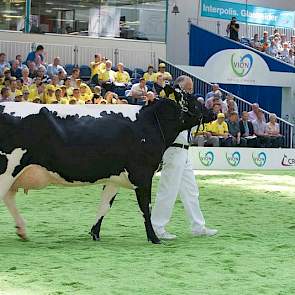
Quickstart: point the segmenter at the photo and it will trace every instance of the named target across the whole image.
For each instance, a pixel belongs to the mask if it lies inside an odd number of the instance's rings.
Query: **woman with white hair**
[[[271,147],[275,148],[279,148],[283,146],[283,142],[284,138],[280,133],[280,126],[278,122],[277,124],[277,118],[276,114],[270,114],[269,119],[269,123],[267,123],[267,133],[270,137],[271,141]]]

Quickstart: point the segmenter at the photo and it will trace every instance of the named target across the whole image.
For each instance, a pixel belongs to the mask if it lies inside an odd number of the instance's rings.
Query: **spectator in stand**
[[[118,95],[116,93],[109,91],[105,94],[104,99],[107,103],[108,104],[117,104],[119,99],[118,100]]]
[[[18,54],[17,56],[16,54],[16,59],[19,63],[19,67],[21,70],[26,67],[28,67],[24,64],[23,60],[22,55]]]
[[[214,94],[218,92],[218,93],[220,92],[219,87],[219,85],[217,84],[213,84],[212,87],[212,91],[207,93],[207,95],[205,97],[205,101],[206,101],[210,98],[214,96]]]
[[[230,23],[228,24],[227,29],[227,34],[229,34],[229,38],[232,40],[239,42],[239,29],[240,27],[238,23],[237,24],[237,19],[236,17],[232,17],[232,19]]]
[[[208,109],[212,109],[214,104],[220,104],[221,108],[221,111],[224,113],[226,113],[228,110],[226,103],[222,101],[221,96],[222,98],[222,95],[220,91],[216,91],[216,92],[213,97],[209,98],[205,103],[205,107]]]
[[[35,62],[29,62],[28,65],[29,73],[29,77],[33,79],[37,76],[37,68]]]
[[[44,68],[40,68],[37,70],[37,74],[36,79],[37,77],[40,78],[43,83],[48,83],[49,79],[48,75],[46,75],[46,70]]]
[[[207,131],[211,133],[214,137],[215,136],[219,137],[220,146],[231,146],[232,142],[231,138],[229,137],[228,126],[226,122],[225,121],[225,116],[223,113],[219,113],[217,116],[217,120],[213,121],[212,123],[208,125],[208,129]]]
[[[252,103],[252,112],[251,110],[248,114],[249,121],[253,122],[252,123],[258,119],[258,115],[260,111],[259,105],[258,103],[254,103],[253,105]],[[266,121],[263,113],[263,118],[264,122]]]
[[[57,75],[58,77],[58,85],[60,86],[64,85],[65,80],[67,76],[64,72],[64,71],[60,69]]]
[[[275,37],[274,40],[273,40],[276,47],[278,51],[278,55],[279,54],[282,52],[283,48],[282,44],[281,43],[281,39],[279,37]]]
[[[261,44],[266,44],[264,43],[270,44],[269,35],[268,31],[264,31],[263,33],[263,37],[260,41]]]
[[[30,52],[27,57],[26,62],[27,66],[29,63],[30,62],[36,62],[39,56],[41,60],[42,65],[43,63],[44,65],[44,47],[42,45],[38,45],[35,51]]]
[[[47,85],[45,92],[44,99],[44,103],[49,104],[55,103],[56,102],[55,93],[55,89],[56,89],[54,85]]]
[[[66,92],[68,97],[72,96],[73,94],[73,87],[71,85],[72,80],[71,77],[67,77],[65,81]],[[76,85],[76,82],[75,83]]]
[[[71,87],[76,88],[77,88],[77,84],[76,80],[79,79],[80,75],[80,69],[78,68],[74,68],[72,74],[70,78],[70,83]]]
[[[17,90],[16,92],[14,101],[17,102],[22,102],[23,100],[23,94],[21,90]]]
[[[95,60],[90,63],[91,73],[91,81],[96,85],[98,85],[99,77],[105,70],[106,67],[105,62],[106,61],[105,58],[102,58],[101,54],[95,54],[94,59]]]
[[[10,96],[12,100],[15,100],[17,88],[17,84],[16,79],[15,77],[11,77],[10,80]]]
[[[228,106],[229,101],[233,101],[234,106],[234,110],[232,111],[238,112],[238,108],[237,104],[234,99],[234,95],[230,93],[229,92],[226,96],[226,100],[225,98],[224,103]]]
[[[112,69],[112,62],[111,60],[107,60],[105,66],[106,67],[105,71],[102,72],[99,78],[99,82],[100,80],[103,84],[108,83],[113,83],[115,80],[115,73]]]
[[[207,130],[210,130],[208,126],[211,125],[208,123],[206,124],[201,124],[198,129],[192,130],[192,138],[190,143],[197,146],[204,147],[205,145],[209,146],[218,147],[219,145],[219,138],[218,136],[214,136]]]
[[[90,101],[91,100],[92,102],[93,94],[90,89],[90,93],[88,90],[88,85],[84,83],[81,83],[80,88],[80,92],[81,100],[82,100],[86,102]]]
[[[272,41],[275,37],[280,35],[278,29],[274,29],[273,33],[270,37],[269,35],[269,40]]]
[[[239,123],[240,130],[241,134],[241,137],[245,139],[248,147],[256,147],[257,142],[256,141],[256,137],[254,133],[254,130],[253,125],[251,121],[249,121],[249,117],[248,112],[244,111],[242,114],[242,117]]]
[[[17,59],[13,61],[12,64],[10,71],[11,71],[11,76],[16,77],[17,79],[21,78],[22,74],[22,68],[21,68],[18,60]]]
[[[251,47],[252,47],[257,50],[261,50],[262,46],[261,42],[259,40],[259,36],[260,35],[256,34],[255,33],[253,41],[251,41]]]
[[[253,123],[254,132],[257,137],[257,147],[262,148],[266,148],[270,147],[270,138],[267,131],[267,124],[266,124],[264,119],[264,115],[262,111],[258,109],[257,120],[256,119]]]
[[[226,119],[230,119],[231,114],[234,112],[238,114],[239,113],[235,111],[235,102],[232,100],[228,100],[227,107],[227,112],[224,112],[225,114]]]
[[[215,120],[216,120],[219,113],[222,113],[222,108],[220,103],[215,103],[213,106],[212,111],[214,119]]]
[[[204,107],[205,106],[205,102],[204,98],[200,96],[201,97],[197,97],[197,101],[201,103]]]
[[[156,82],[157,78],[157,74],[154,71],[154,67],[151,65],[149,65],[146,74],[145,72],[143,77],[146,81],[147,82]]]
[[[280,127],[278,123],[277,122],[277,116],[274,114],[270,114],[269,119],[269,123],[267,123],[267,133],[270,137],[270,146],[274,148],[279,148],[283,147],[283,142],[284,138],[280,133]]]
[[[140,105],[144,105],[145,103],[146,98],[148,90],[147,85],[146,87],[146,82],[144,78],[140,78],[139,83],[137,83],[133,85],[129,94],[130,97],[132,97],[132,103],[138,104]]]
[[[156,98],[154,92],[150,91],[148,91],[146,97],[145,103],[146,105],[150,105],[154,103],[156,100]]]
[[[164,89],[166,85],[166,83],[165,83],[163,75],[157,75],[157,79],[155,83],[154,84],[153,88],[153,92],[158,96],[162,98],[165,98],[166,96],[166,94]]]
[[[166,65],[165,63],[161,63],[160,62],[159,67],[157,75],[162,75],[165,82],[170,82],[172,79],[172,75],[168,72],[166,70]]]
[[[277,57],[279,53],[278,46],[277,48],[275,40],[272,40],[271,43],[271,45],[267,48],[265,52],[269,55],[275,57]]]
[[[29,77],[29,70],[28,68],[24,68],[22,71],[22,77],[23,85],[31,86],[33,82],[32,78]]]
[[[295,66],[295,60],[294,53],[294,49],[290,48],[292,49],[289,49],[289,54],[285,60],[285,62],[286,62],[294,66]]]
[[[62,99],[61,94],[61,88],[59,87],[58,86],[55,90],[55,97],[58,103],[60,103],[61,99]]]
[[[7,87],[5,87],[1,89],[1,95],[0,102],[10,102],[14,100],[10,97],[10,89]]]
[[[85,104],[85,102],[81,99],[80,90],[79,88],[74,88],[73,90],[73,94],[71,98],[70,96],[69,103],[70,104]]]
[[[228,129],[229,134],[231,138],[231,145],[233,146],[237,146],[244,147],[248,144],[247,143],[246,139],[242,138],[241,135],[240,127],[239,122],[239,117],[237,112],[234,111],[230,113],[229,118],[227,121]]]
[[[11,77],[11,70],[7,68],[4,70],[4,79],[10,79]]]
[[[103,98],[101,92],[101,87],[99,86],[95,86],[94,88],[93,101],[95,104],[99,104],[100,102]]]
[[[295,36],[291,36],[290,48],[291,47],[295,52]]]
[[[289,45],[286,41],[284,44],[283,42],[283,49],[280,53],[280,56],[285,62],[287,58],[288,58],[289,54]]]
[[[49,64],[47,68],[47,73],[50,78],[52,78],[53,75],[58,75],[60,72],[64,74],[65,75],[67,75],[67,73],[63,67],[63,66],[60,65],[60,59],[59,57],[55,57],[52,64]]]
[[[126,71],[124,71],[124,64],[122,63],[118,63],[117,66],[117,70],[118,70],[115,74],[115,82],[121,84],[127,85],[130,81],[131,80],[128,72]]]
[[[0,53],[0,75],[4,73],[4,71],[7,67],[9,70],[11,66],[10,65],[6,60],[6,54],[4,53]]]

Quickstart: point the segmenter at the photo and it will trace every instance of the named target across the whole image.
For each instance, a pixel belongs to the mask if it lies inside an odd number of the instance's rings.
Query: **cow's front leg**
[[[101,199],[101,203],[98,212],[96,220],[96,222],[91,229],[90,233],[93,239],[93,240],[97,241],[100,240],[100,231],[102,222],[104,217],[112,206],[114,200],[118,191],[118,187],[111,184],[108,184],[104,186]]]
[[[14,191],[8,191],[6,195],[4,196],[3,200],[9,211],[13,217],[15,221],[16,225],[16,232],[19,237],[24,240],[26,240],[27,239],[25,226],[25,222],[21,215],[20,214],[16,206],[16,203],[15,198],[16,192]]]
[[[147,237],[148,241],[150,241],[155,244],[159,244],[161,243],[154,231],[151,222],[151,214],[150,210],[151,204],[151,184],[148,186],[144,187],[140,187],[136,189],[136,193],[138,204],[142,212],[143,216],[145,220],[145,225]]]

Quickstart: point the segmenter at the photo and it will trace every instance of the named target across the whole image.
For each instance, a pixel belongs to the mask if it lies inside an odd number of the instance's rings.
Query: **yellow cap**
[[[61,104],[68,104],[69,102],[70,101],[66,98],[61,98],[60,103]]]
[[[160,63],[159,66],[159,68],[164,67],[166,67],[166,64],[164,63]]]
[[[85,87],[86,89],[87,85],[85,83],[81,83],[80,88],[83,87]]]
[[[217,116],[217,118],[225,118],[225,115],[223,113],[219,113]]]
[[[16,90],[15,96],[17,97],[18,96],[22,96],[23,94],[24,93],[20,90]]]
[[[48,92],[48,90],[55,91],[55,89],[54,85],[49,84],[46,88],[47,90]]]

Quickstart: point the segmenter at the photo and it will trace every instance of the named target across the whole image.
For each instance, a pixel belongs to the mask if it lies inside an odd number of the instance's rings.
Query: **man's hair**
[[[5,94],[3,93],[10,90],[9,89],[8,87],[7,87],[3,87],[1,90],[1,95]]]
[[[182,89],[183,87],[187,81],[191,80],[191,78],[187,76],[183,75],[175,79],[174,84],[175,88],[176,86],[180,86]]]
[[[39,51],[44,49],[45,48],[41,45],[38,45],[36,49],[36,51]]]
[[[7,55],[6,54],[2,52],[1,54],[0,52],[0,57],[3,56]]]
[[[243,111],[242,114],[242,115],[247,114],[248,116],[248,112],[247,111]]]
[[[143,77],[139,79],[139,82],[145,81],[145,79]]]
[[[230,116],[237,115],[238,117],[238,113],[235,111],[234,111],[230,113]]]

